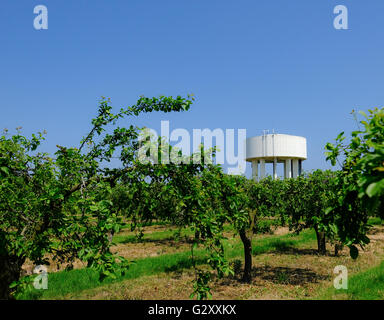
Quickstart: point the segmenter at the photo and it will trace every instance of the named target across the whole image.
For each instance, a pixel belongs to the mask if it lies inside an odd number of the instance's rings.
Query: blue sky
[[[185,113],[165,114],[149,114],[139,118],[136,123],[160,130],[160,120],[170,120],[171,129],[186,128],[192,132],[192,128],[246,128],[248,136],[260,135],[265,128],[280,133],[306,136],[308,145],[308,160],[304,162],[304,170],[330,167],[324,157],[324,145],[335,138],[340,131],[350,132],[356,128],[350,113],[352,109],[362,110],[383,105],[384,97],[384,1],[320,0],[256,0],[192,0],[109,0],[49,0],[3,0],[0,10],[0,79],[1,107],[0,128],[13,129],[21,125],[26,135],[46,129],[48,134],[44,149],[53,153],[56,144],[75,147],[90,127],[90,120],[97,110],[97,103],[101,95],[109,97],[117,108],[133,104],[139,96],[174,95],[193,93],[197,99],[191,110]],[[349,13],[349,30],[335,30],[333,26],[333,8],[340,4],[347,6]],[[36,31],[33,27],[34,7],[40,4],[47,5],[49,16],[49,29]]]

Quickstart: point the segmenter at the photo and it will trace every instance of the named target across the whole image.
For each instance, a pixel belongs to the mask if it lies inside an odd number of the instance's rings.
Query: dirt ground
[[[150,257],[154,257],[166,254],[170,254],[190,250],[191,244],[188,240],[182,237],[176,241],[171,239],[153,240],[146,238],[142,241],[138,243],[135,242],[119,243],[111,247],[111,252],[128,259],[133,260]],[[157,225],[153,226],[145,227],[145,235],[149,235],[156,232],[162,232],[172,230],[177,230],[177,228],[168,226]],[[50,263],[47,267],[49,273],[64,270],[67,264],[60,264],[59,266],[52,260],[50,256],[46,256]],[[27,261],[23,266],[23,275],[32,275],[34,266],[31,261]],[[73,264],[74,269],[87,267],[85,263],[79,260],[75,260]],[[279,235],[288,233],[288,228],[282,228],[284,227],[276,229],[275,234]],[[118,234],[120,236],[131,236],[135,234],[127,229],[126,229]],[[233,233],[225,233],[224,236],[231,238],[233,237]]]
[[[344,248],[338,257],[333,256],[333,250],[325,256],[318,256],[313,244],[305,244],[299,247],[277,252],[272,252],[258,255],[253,258],[253,280],[251,284],[245,284],[240,281],[241,272],[234,277],[214,280],[212,289],[213,299],[233,300],[260,299],[272,300],[277,299],[311,299],[316,297],[322,289],[332,286],[335,275],[333,271],[336,266],[343,265],[348,268],[349,275],[362,271],[379,264],[384,256],[384,227],[380,226],[372,229],[369,235],[371,242],[355,261],[350,258],[348,249]],[[188,299],[192,290],[193,270],[184,270],[177,272],[171,272],[124,281],[85,291],[77,295],[68,295],[65,299],[138,299],[142,300],[149,299],[159,300],[168,299]],[[153,244],[148,244],[146,248],[138,249],[148,252],[154,252],[159,249]],[[287,230],[278,230],[277,234],[284,234]],[[130,254],[140,254],[134,251]],[[331,249],[330,243],[327,248]]]

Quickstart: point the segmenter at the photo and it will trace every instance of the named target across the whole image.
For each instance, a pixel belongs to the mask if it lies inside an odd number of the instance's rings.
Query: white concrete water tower
[[[284,163],[284,177],[287,178],[296,177],[302,173],[302,161],[307,159],[307,153],[306,138],[302,137],[283,134],[263,134],[265,135],[248,138],[246,141],[246,161],[251,162],[252,164],[252,178],[256,181],[265,177],[265,163],[273,163],[273,178],[277,180],[277,163]]]

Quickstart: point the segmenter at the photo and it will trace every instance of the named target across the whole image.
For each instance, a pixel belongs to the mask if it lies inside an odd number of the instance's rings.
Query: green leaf
[[[329,226],[331,230],[334,234],[337,234],[338,233],[338,229],[336,225],[337,224],[330,224]]]
[[[341,132],[337,137],[336,140],[339,140],[343,137],[344,133],[345,132]]]
[[[0,167],[1,172],[2,171],[7,175],[9,175],[9,169],[6,167]]]
[[[367,187],[366,191],[367,195],[371,198],[377,195],[380,195],[384,189],[384,179],[380,181],[372,183]]]
[[[90,208],[90,210],[95,212],[100,210],[99,206],[95,205],[91,205]]]

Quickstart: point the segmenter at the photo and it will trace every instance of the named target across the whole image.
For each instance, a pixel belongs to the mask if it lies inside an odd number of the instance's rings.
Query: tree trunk
[[[19,280],[22,266],[25,260],[24,258],[14,257],[6,255],[1,255],[0,258],[0,299],[4,300],[5,299],[12,299],[12,291],[9,287],[12,282]]]
[[[318,231],[318,229],[316,226],[315,228],[317,239],[318,249],[318,253],[322,255],[326,255],[326,240],[325,233],[323,232]]]
[[[340,252],[343,248],[343,244],[339,242],[336,242],[335,245],[335,256],[338,256],[339,254],[339,250]]]
[[[251,275],[252,269],[252,237],[251,235],[253,231],[252,230],[250,231],[248,236],[247,237],[247,233],[244,229],[240,231],[240,237],[242,241],[244,248],[244,255],[245,259],[244,270],[243,278],[242,280],[247,283],[250,283],[252,280],[252,273]]]

